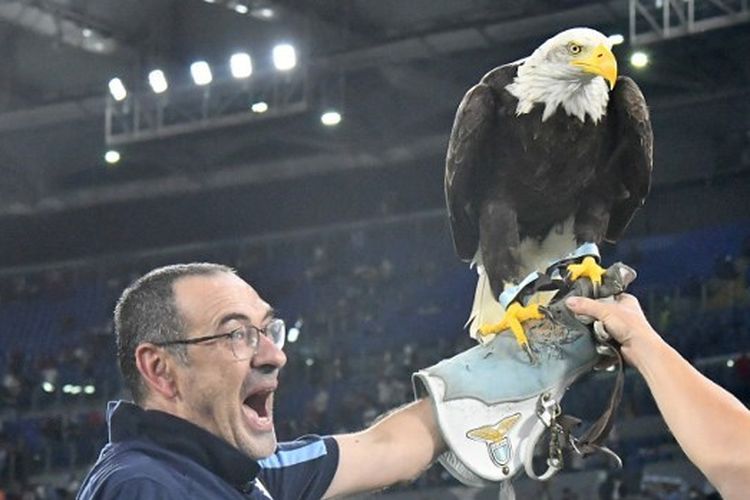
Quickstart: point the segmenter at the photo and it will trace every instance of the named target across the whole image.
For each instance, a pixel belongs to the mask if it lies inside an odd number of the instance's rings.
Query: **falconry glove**
[[[481,486],[511,478],[523,467],[531,478],[546,480],[563,467],[562,449],[567,447],[584,456],[597,451],[604,451],[618,457],[600,444],[607,437],[622,391],[622,359],[618,349],[600,323],[594,324],[591,318],[576,316],[563,304],[566,297],[575,296],[614,300],[614,296],[623,292],[636,276],[635,270],[618,262],[607,269],[600,284],[596,285],[586,278],[571,282],[564,277],[564,267],[572,261],[568,258],[555,263],[543,273],[535,273],[518,286],[516,300],[556,286],[557,292],[543,310],[544,318],[526,323],[532,358],[520,349],[513,336],[504,333],[440,363],[415,373],[412,378],[416,398],[431,396],[437,421],[448,450],[439,457],[440,463],[455,477],[467,485]],[[617,364],[618,372],[608,407],[600,419],[578,438],[571,431],[581,420],[561,414],[560,403],[567,388],[580,377],[596,368],[605,368]],[[535,447],[546,430],[549,435],[547,469],[541,475],[534,472],[532,463]]]

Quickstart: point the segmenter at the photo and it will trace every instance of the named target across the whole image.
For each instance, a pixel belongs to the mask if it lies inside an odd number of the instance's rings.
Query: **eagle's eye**
[[[580,53],[582,50],[582,46],[579,44],[574,42],[570,42],[568,45],[568,51],[572,54],[576,55]]]

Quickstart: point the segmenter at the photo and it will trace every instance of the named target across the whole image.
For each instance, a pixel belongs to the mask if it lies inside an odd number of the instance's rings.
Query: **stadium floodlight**
[[[340,123],[342,118],[340,113],[334,110],[330,110],[323,113],[320,118],[323,125],[329,126],[334,126]]]
[[[261,7],[259,8],[255,8],[250,11],[250,15],[256,18],[264,20],[269,20],[275,17],[275,12],[272,8],[268,7]]]
[[[265,113],[268,109],[269,107],[267,103],[263,101],[260,101],[253,103],[251,107],[251,110],[256,113]]]
[[[90,384],[87,384],[83,389],[83,390],[85,394],[90,395],[95,394],[95,386]]]
[[[299,328],[295,327],[291,327],[293,328],[290,328],[286,340],[291,343],[293,343],[297,341],[299,337],[300,332]]]
[[[274,47],[272,53],[274,65],[279,71],[285,71],[293,69],[296,65],[297,61],[296,50],[291,44],[279,44]]]
[[[211,69],[209,65],[206,61],[197,61],[191,64],[190,69],[191,75],[195,84],[201,86],[209,84],[213,80]]]
[[[163,93],[168,89],[168,85],[165,74],[162,70],[158,69],[154,69],[149,73],[148,78],[149,83],[154,93],[159,94]]]
[[[121,156],[119,152],[115,150],[110,150],[105,153],[104,157],[105,161],[109,164],[115,164],[119,162],[121,158]]]
[[[110,80],[108,85],[110,93],[116,101],[123,101],[127,96],[127,91],[124,84],[120,78],[115,77]]]
[[[55,389],[54,385],[48,381],[46,381],[42,383],[42,388],[44,392],[49,393],[53,393]]]
[[[646,53],[641,51],[637,51],[632,54],[630,58],[630,62],[633,67],[638,68],[642,68],[648,65],[649,61],[649,57]]]
[[[235,12],[236,12],[243,15],[248,13],[250,8],[246,5],[241,3],[237,3],[234,7]]]
[[[301,329],[304,323],[302,319],[303,318],[299,318],[294,324],[292,328],[289,329],[287,337],[287,342],[293,343],[298,340],[301,333]]]
[[[233,77],[240,79],[249,77],[252,73],[253,70],[252,61],[249,54],[242,52],[233,54],[230,58],[230,67]]]
[[[613,46],[618,45],[624,43],[625,37],[621,34],[615,34],[608,36],[608,39]]]

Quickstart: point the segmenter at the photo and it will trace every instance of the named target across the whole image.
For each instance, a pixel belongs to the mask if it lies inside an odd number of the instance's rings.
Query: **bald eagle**
[[[591,28],[575,28],[561,32],[544,43],[527,58],[494,68],[466,93],[458,109],[449,142],[445,172],[445,193],[455,251],[461,259],[476,264],[479,275],[474,305],[469,321],[473,338],[479,326],[497,321],[505,313],[496,300],[505,287],[575,250],[581,243],[618,240],[650,190],[653,136],[647,106],[639,88],[629,77],[617,76],[617,64],[607,37]],[[516,336],[521,344],[526,340]]]

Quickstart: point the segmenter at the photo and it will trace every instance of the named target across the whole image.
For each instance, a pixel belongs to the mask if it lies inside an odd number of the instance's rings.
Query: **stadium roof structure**
[[[626,42],[615,48],[622,71],[638,80],[651,105],[657,130],[657,185],[676,185],[730,175],[746,179],[750,96],[750,21],[745,0],[525,0],[315,0],[11,0],[0,3],[0,35],[2,39],[0,83],[0,231],[56,214],[195,195],[254,186],[277,182],[307,182],[313,178],[399,166],[395,171],[423,168],[417,174],[435,176],[438,196],[444,152],[455,109],[464,92],[492,67],[524,56],[550,35],[572,26],[590,26],[609,34],[622,34]],[[710,168],[683,162],[696,157],[692,149],[659,166],[660,147],[682,139],[694,147],[711,144],[706,156],[729,155],[730,169],[714,158],[701,158]],[[270,52],[277,43],[289,43],[297,49],[297,67],[284,73],[273,68]],[[252,56],[253,74],[241,81],[231,77],[228,58],[239,50]],[[190,78],[191,62],[205,60],[213,70],[213,82],[197,87]],[[652,64],[640,71],[627,66],[628,54],[637,47],[650,51]],[[170,84],[166,93],[155,95],[148,84],[148,72],[161,68]],[[322,127],[319,114],[330,108],[337,108],[344,118],[337,127]],[[129,96],[118,102],[108,92],[108,81],[120,77]],[[122,160],[114,167],[103,161],[107,149],[117,149]],[[269,107],[266,113],[253,112],[252,105],[262,101]],[[693,139],[703,133],[705,144]]]

